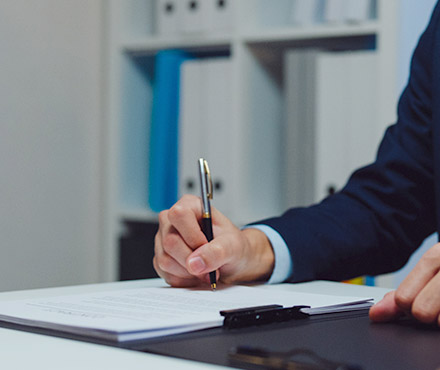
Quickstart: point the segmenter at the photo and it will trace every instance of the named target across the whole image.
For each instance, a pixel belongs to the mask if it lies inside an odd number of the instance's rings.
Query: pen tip
[[[216,289],[216,283],[211,283],[211,287],[212,291],[215,291]]]

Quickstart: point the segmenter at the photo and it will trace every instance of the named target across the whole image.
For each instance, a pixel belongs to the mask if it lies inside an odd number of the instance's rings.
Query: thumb
[[[187,269],[191,274],[198,275],[215,271],[229,262],[231,253],[231,248],[228,248],[227,238],[220,236],[196,249],[194,252],[187,257],[186,264]]]
[[[369,315],[370,319],[374,322],[383,322],[392,321],[397,319],[405,315],[404,311],[401,310],[397,305],[395,299],[395,290],[386,294],[383,299],[374,305],[370,308]]]

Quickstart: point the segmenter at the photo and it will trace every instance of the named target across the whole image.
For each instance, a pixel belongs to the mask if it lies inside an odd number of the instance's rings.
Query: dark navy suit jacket
[[[440,11],[440,2],[435,7],[430,23],[421,38],[413,56],[409,81],[399,101],[397,123],[388,128],[381,143],[374,163],[355,172],[342,191],[329,197],[319,204],[311,207],[291,209],[281,216],[259,222],[270,226],[279,232],[288,245],[293,260],[293,273],[288,281],[302,281],[316,279],[340,280],[365,274],[374,275],[393,271],[403,266],[409,257],[425,238],[436,230],[440,231]]]

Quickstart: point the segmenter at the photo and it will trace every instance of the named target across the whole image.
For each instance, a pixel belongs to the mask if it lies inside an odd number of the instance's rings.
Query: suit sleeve
[[[355,172],[341,191],[327,198],[319,204],[306,208],[292,208],[281,216],[258,222],[274,228],[283,237],[290,251],[293,264],[293,273],[288,280],[293,282],[317,279],[342,280],[365,274],[375,275],[396,270],[405,264],[411,254],[429,234],[435,231],[435,208],[432,124],[432,75],[440,72],[440,65],[434,73],[433,50],[440,47],[440,41],[436,35],[439,19],[439,5],[437,5],[427,28],[421,38],[412,59],[409,82],[399,101],[397,123],[388,128],[380,145],[375,162]]]

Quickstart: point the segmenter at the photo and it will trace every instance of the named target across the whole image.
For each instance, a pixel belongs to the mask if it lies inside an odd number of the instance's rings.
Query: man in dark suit
[[[264,220],[241,231],[217,210],[213,209],[214,240],[208,244],[200,228],[201,210],[200,199],[186,195],[170,209],[161,213],[159,217],[160,227],[156,240],[154,264],[159,275],[172,285],[179,286],[195,285],[206,280],[208,271],[218,270],[219,280],[228,283],[263,280],[296,282],[317,279],[341,280],[365,274],[375,275],[393,271],[403,266],[409,257],[427,236],[440,228],[440,3],[435,7],[430,23],[421,38],[413,56],[409,82],[401,97],[398,108],[398,122],[387,129],[374,163],[357,171],[352,175],[344,189],[312,207],[290,209],[280,217]],[[423,257],[397,290],[389,294],[371,309],[370,318],[376,321],[388,321],[406,313],[423,322],[435,322],[440,326],[440,244],[436,244]]]

